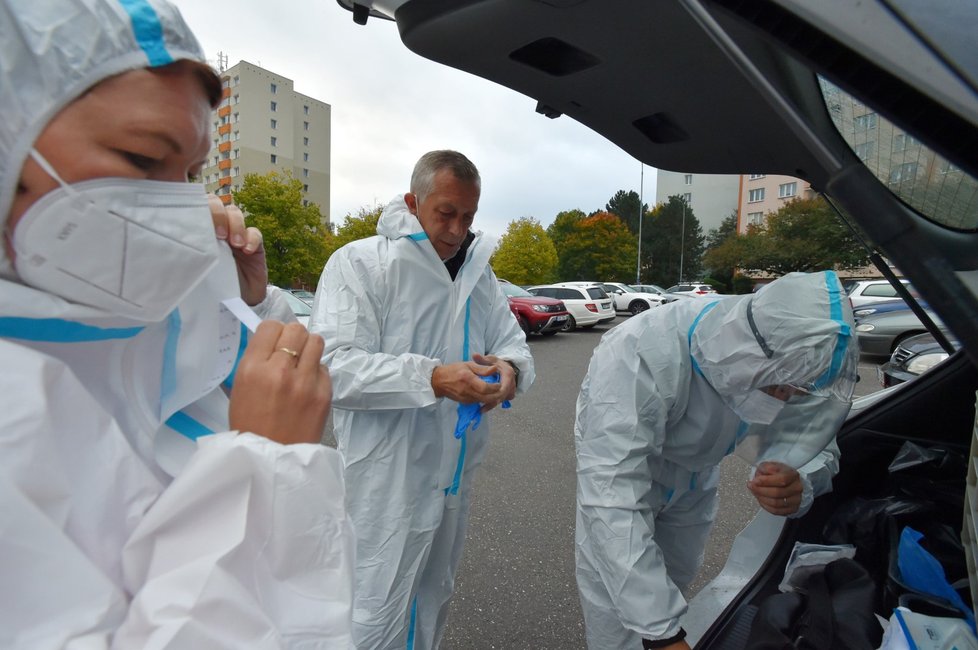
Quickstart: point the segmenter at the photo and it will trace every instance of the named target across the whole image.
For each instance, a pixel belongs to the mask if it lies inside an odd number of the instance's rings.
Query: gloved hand
[[[472,424],[472,430],[476,430],[481,422],[482,413],[480,403],[464,404],[459,403],[457,408],[458,418],[454,434],[456,439],[460,439],[467,430],[470,424]],[[480,377],[487,383],[499,383],[500,377],[498,373]],[[504,400],[501,404],[502,408],[506,409],[510,408],[511,404],[508,400]]]

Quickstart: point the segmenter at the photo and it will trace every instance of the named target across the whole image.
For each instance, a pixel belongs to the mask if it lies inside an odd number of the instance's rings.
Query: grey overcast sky
[[[531,215],[546,227],[558,212],[577,208],[587,212],[603,208],[618,189],[640,191],[641,165],[635,158],[565,115],[553,121],[535,113],[535,100],[495,84],[417,56],[403,45],[393,22],[370,19],[365,27],[353,23],[352,15],[332,0],[238,0],[234,2],[207,2],[200,0],[174,0],[214,65],[220,51],[227,55],[230,66],[244,59],[293,80],[296,91],[326,102],[332,106],[331,196],[330,217],[336,223],[361,208],[387,203],[394,195],[407,191],[411,170],[418,157],[428,150],[449,148],[464,152],[481,171],[483,191],[474,227],[500,237],[511,220]],[[645,166],[643,200],[654,205],[656,169]]]

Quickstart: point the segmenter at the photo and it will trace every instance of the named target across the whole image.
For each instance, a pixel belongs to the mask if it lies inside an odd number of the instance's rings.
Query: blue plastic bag
[[[898,550],[898,565],[904,584],[911,589],[945,599],[961,611],[973,631],[975,630],[975,619],[972,611],[948,582],[943,568],[936,558],[919,544],[924,535],[908,526],[901,532]]]

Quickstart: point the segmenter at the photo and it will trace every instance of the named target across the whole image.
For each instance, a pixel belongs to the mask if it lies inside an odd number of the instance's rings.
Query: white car
[[[613,301],[599,283],[559,283],[555,284],[534,286],[527,289],[533,295],[559,299],[564,302],[566,308],[570,315],[562,331],[572,331],[578,327],[589,329],[598,324],[613,321],[616,317]]]
[[[633,315],[643,312],[652,307],[658,306],[667,300],[658,294],[643,292],[627,284],[615,282],[606,282],[601,285],[609,295],[613,298],[616,312],[627,312]]]
[[[853,309],[870,304],[885,301],[902,298],[897,292],[896,288],[887,280],[883,279],[877,280],[863,280],[855,282],[848,290],[848,296]],[[909,287],[909,283],[906,279],[900,282]]]
[[[700,283],[681,283],[666,289],[670,293],[686,295],[692,297],[708,297],[717,294],[716,290],[711,285]]]
[[[298,321],[304,326],[308,327],[308,323],[312,308],[308,303],[302,300],[291,292],[283,289],[282,293],[285,297]]]

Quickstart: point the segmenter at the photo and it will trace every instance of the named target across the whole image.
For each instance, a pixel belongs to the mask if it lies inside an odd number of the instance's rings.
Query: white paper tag
[[[254,333],[261,321],[258,315],[239,297],[235,297],[221,301],[241,322],[250,331]]]

